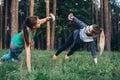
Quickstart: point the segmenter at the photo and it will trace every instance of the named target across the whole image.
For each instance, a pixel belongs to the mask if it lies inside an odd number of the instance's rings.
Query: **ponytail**
[[[22,26],[23,32],[23,34],[24,40],[26,44],[26,46],[29,46],[29,38],[27,28],[26,21],[25,21]]]
[[[103,51],[104,51],[105,41],[105,37],[103,28],[99,29],[101,30],[100,33],[99,46],[100,55],[102,55]]]
[[[31,16],[27,17],[22,26],[23,32],[23,37],[27,47],[28,46],[30,45],[29,40],[28,28],[31,30],[33,30],[33,27],[36,25],[38,17],[36,16]]]

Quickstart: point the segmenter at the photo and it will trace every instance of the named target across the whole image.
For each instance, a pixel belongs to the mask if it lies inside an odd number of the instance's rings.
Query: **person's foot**
[[[4,64],[4,58],[2,56],[0,59],[0,65]]]
[[[97,58],[93,58],[95,64],[97,64]]]
[[[65,60],[68,60],[69,58],[69,56],[65,55]]]
[[[58,56],[54,55],[53,58],[53,60],[57,60]]]
[[[17,58],[12,58],[12,61],[16,63],[19,63],[21,61]]]
[[[4,60],[0,60],[0,65],[4,64]]]
[[[2,60],[0,60],[0,65],[3,65],[4,63],[4,61]]]

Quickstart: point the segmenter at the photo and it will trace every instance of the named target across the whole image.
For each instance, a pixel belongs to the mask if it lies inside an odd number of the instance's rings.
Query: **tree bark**
[[[11,9],[11,40],[15,34],[18,33],[18,0],[12,0]]]
[[[34,0],[29,0],[30,4],[29,11],[30,9],[30,16],[33,16],[34,14]]]
[[[100,21],[101,21],[100,25],[103,29],[104,28],[103,17],[103,0],[100,0]]]
[[[55,20],[52,24],[52,29],[51,42],[51,50],[54,50],[54,46],[55,36],[55,30],[56,22]],[[53,0],[53,13],[56,17],[56,0]]]
[[[34,14],[34,0],[29,0],[30,6],[29,5],[30,16],[33,16]],[[34,49],[35,45],[35,41],[33,40],[32,39],[31,45],[31,49]]]
[[[108,0],[103,0],[104,5],[105,19],[105,38],[106,36],[105,41],[105,46],[106,50],[109,50],[107,51],[111,50],[111,45],[110,47],[111,41],[111,27],[110,22],[111,24],[110,20],[111,22],[109,12],[108,1]]]
[[[4,29],[5,27],[4,32],[4,42],[5,40],[4,44],[5,50],[7,47],[7,28],[8,24],[7,26],[8,22],[8,0],[6,0],[5,3],[5,25]]]
[[[48,50],[50,50],[50,22],[48,20],[47,25],[47,31],[46,29],[47,33],[47,41],[46,39],[47,43],[46,41],[47,45],[46,43],[47,49]],[[46,17],[50,16],[49,15],[49,0],[46,0]]]
[[[118,28],[117,35],[119,40],[118,41],[118,51],[120,51],[120,11],[119,9],[118,18]]]
[[[94,3],[94,7],[95,19],[94,21],[96,22],[94,23],[98,25],[98,11],[97,0],[94,0],[93,3]]]
[[[0,0],[0,49],[2,49],[2,1]]]
[[[25,0],[26,4],[26,8],[25,6],[26,10],[26,16],[29,16],[29,11],[30,13],[29,8],[30,10],[29,6],[30,2],[29,0]]]

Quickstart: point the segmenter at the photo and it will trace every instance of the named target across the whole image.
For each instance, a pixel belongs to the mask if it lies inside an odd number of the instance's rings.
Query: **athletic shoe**
[[[21,61],[17,58],[12,58],[12,61],[16,63],[19,63]]]
[[[0,60],[0,65],[3,65],[4,63],[4,61],[2,60]]]
[[[53,60],[57,60],[58,56],[54,55],[53,58]]]
[[[65,55],[65,60],[68,60],[69,58],[69,56]]]

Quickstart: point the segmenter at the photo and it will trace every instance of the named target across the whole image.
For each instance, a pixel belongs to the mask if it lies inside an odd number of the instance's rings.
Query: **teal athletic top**
[[[20,48],[24,47],[24,39],[22,37],[22,31],[20,32],[14,36],[11,42],[12,45],[16,48]],[[33,40],[33,36],[34,37],[29,31],[28,34],[30,38],[30,40]]]

